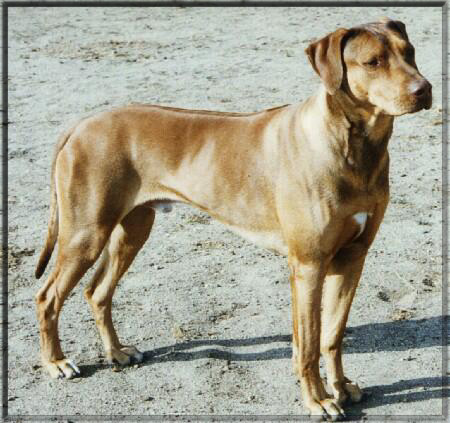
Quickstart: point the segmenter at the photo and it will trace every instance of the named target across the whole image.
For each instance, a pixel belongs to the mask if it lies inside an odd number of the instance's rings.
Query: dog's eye
[[[370,61],[366,62],[365,61],[365,65],[369,66],[370,67],[375,67],[379,66],[380,62],[378,58],[374,57],[376,58],[372,58]]]

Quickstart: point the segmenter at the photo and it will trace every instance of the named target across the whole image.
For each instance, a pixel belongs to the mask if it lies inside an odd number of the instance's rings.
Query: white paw
[[[44,368],[46,368],[52,378],[57,379],[71,379],[81,374],[79,369],[72,360],[68,359],[60,359],[62,360],[57,360],[50,362],[44,363]]]

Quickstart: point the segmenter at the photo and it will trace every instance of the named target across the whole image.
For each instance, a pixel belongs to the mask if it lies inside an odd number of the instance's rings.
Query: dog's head
[[[408,38],[404,23],[385,18],[375,23],[371,23],[350,29],[339,29],[316,42],[312,43],[305,51],[314,69],[321,78],[329,94],[333,95],[339,90],[343,90],[359,102],[380,108],[385,114],[396,116],[430,108],[432,103],[432,86],[420,73],[415,62],[415,50]]]

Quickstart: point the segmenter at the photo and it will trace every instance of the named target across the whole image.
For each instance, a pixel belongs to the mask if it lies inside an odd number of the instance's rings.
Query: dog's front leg
[[[342,404],[348,396],[355,402],[361,401],[362,393],[358,385],[345,377],[342,362],[342,341],[348,316],[353,299],[362,271],[368,250],[374,240],[384,215],[388,202],[387,194],[376,206],[367,222],[364,232],[353,242],[339,250],[332,260],[328,268],[323,291],[322,308],[321,349],[326,365],[328,383],[338,404]]]
[[[319,373],[320,340],[321,316],[320,309],[323,283],[326,271],[322,261],[303,261],[291,256],[290,261],[293,310],[293,351],[294,369],[298,375],[300,381],[303,400],[312,415],[320,415],[337,419],[343,416],[343,411],[334,399],[328,397]]]
[[[363,395],[357,384],[353,383],[345,377],[342,362],[342,343],[348,316],[352,302],[362,271],[367,250],[364,245],[356,243],[346,248],[341,250],[333,259],[328,270],[323,290],[322,309],[321,350],[326,365],[327,373],[327,381],[338,404],[342,406],[348,396],[354,402],[359,402]]]

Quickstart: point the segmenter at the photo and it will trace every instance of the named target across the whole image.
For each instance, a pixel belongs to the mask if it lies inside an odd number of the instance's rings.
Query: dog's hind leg
[[[71,228],[64,231],[55,267],[46,282],[36,295],[37,311],[40,328],[41,358],[44,366],[53,378],[71,378],[80,372],[75,364],[66,359],[62,351],[58,334],[58,318],[65,299],[84,274],[94,263],[100,254],[110,233],[110,228],[103,225],[80,229]]]
[[[113,325],[111,308],[113,295],[118,282],[129,266],[149,236],[154,220],[155,214],[154,210],[143,206],[135,208],[123,218],[121,222],[117,224],[112,233],[108,245],[104,250],[102,262],[96,273],[84,292],[85,296],[91,307],[106,353],[107,358],[110,363],[117,363],[123,365],[142,361],[143,355],[135,347],[121,345]]]

